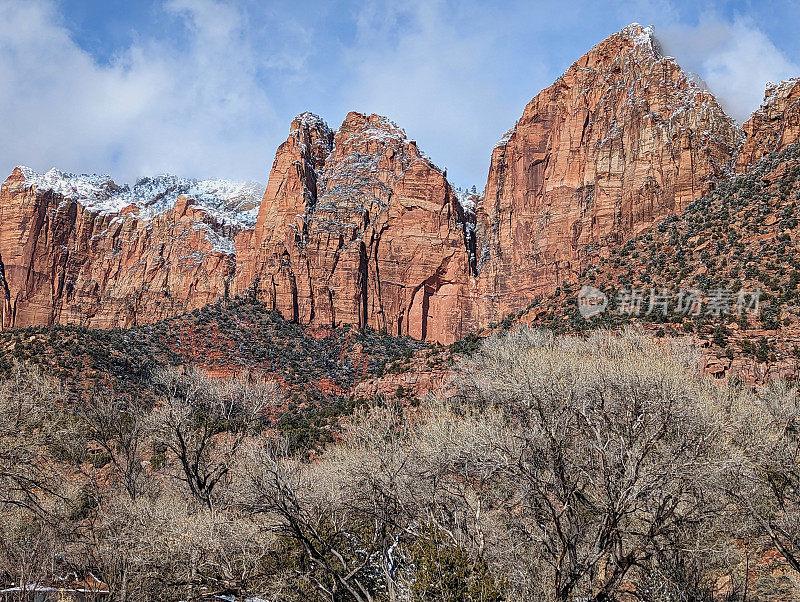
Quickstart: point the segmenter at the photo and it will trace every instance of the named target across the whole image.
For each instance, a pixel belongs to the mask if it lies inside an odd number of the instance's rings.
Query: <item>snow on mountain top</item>
[[[385,143],[394,141],[402,143],[407,140],[406,132],[395,122],[384,116],[374,114],[366,115],[351,111],[336,135],[343,137],[342,144],[357,144],[364,141],[373,140]]]
[[[374,114],[370,116],[369,123],[370,129],[388,133],[390,135],[404,139],[406,138],[406,131],[398,125],[398,124],[387,117]]]
[[[639,22],[632,22],[621,30],[620,31],[621,34],[632,36],[634,35],[638,35],[639,31],[640,30],[644,29]]]
[[[654,27],[651,25],[643,28],[639,23],[634,22],[622,29],[619,33],[624,36],[631,38],[636,46],[644,45],[653,49],[654,33]]]
[[[794,87],[800,83],[800,77],[796,78],[793,78],[779,82],[766,82],[764,101],[762,101],[761,108],[763,108],[773,101],[776,97],[788,95]]]
[[[314,113],[308,112],[303,112],[295,117],[292,122],[292,132],[300,127],[318,129],[324,132],[330,133],[331,129],[323,119]]]
[[[127,206],[134,205],[139,209],[139,217],[148,220],[172,208],[180,195],[195,199],[198,207],[205,210],[220,223],[251,229],[255,224],[260,203],[266,187],[258,182],[235,182],[223,179],[205,180],[188,179],[166,174],[150,178],[141,178],[132,186],[128,185],[118,186],[109,175],[74,174],[63,172],[54,168],[43,175],[27,167],[19,166],[27,184],[34,186],[41,192],[50,191],[78,202],[89,210],[104,215],[118,213]]]
[[[462,188],[451,184],[451,186],[459,203],[464,210],[469,213],[474,213],[476,206],[476,200],[479,200],[481,193],[478,191],[476,186]]]

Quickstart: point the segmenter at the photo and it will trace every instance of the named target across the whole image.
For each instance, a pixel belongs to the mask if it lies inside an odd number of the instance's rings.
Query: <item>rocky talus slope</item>
[[[660,221],[683,211],[736,169],[741,173],[770,151],[791,145],[797,138],[797,81],[770,87],[764,103],[742,130],[725,114],[711,94],[671,58],[662,56],[652,30],[634,24],[600,42],[529,103],[518,122],[494,148],[484,195],[457,194],[445,175],[396,124],[381,116],[350,113],[336,131],[308,112],[293,120],[287,140],[278,149],[264,194],[253,185],[199,183],[164,177],[121,188],[108,178],[15,170],[0,191],[0,297],[3,328],[55,324],[109,327],[149,323],[228,297],[249,297],[301,324],[326,328],[349,324],[448,344],[578,280],[581,272]]]

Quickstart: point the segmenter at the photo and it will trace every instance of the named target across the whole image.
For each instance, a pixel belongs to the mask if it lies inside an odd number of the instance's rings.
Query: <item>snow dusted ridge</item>
[[[476,199],[479,199],[481,195],[476,186],[462,188],[454,185],[451,183],[450,185],[461,207],[469,214],[475,213],[476,205]]]
[[[195,199],[198,207],[203,209],[220,223],[245,229],[254,227],[265,186],[256,182],[235,182],[223,179],[211,180],[196,180],[167,175],[139,179],[133,186],[127,185],[119,186],[107,175],[79,175],[63,172],[54,168],[43,175],[27,167],[19,166],[27,184],[35,187],[41,192],[51,191],[66,198],[75,200],[91,211],[104,215],[114,214],[131,205],[138,207],[140,218],[148,220],[172,208],[180,195]]]
[[[378,116],[378,122],[374,124],[370,122],[360,135],[363,140],[376,140],[382,142],[386,142],[395,141],[403,144],[407,139],[406,132],[395,122],[384,116]]]
[[[758,110],[766,109],[777,97],[784,97],[789,95],[794,87],[800,83],[800,78],[793,78],[779,82],[766,82],[765,93],[764,99],[761,104]]]
[[[333,133],[329,126],[322,118],[315,114],[310,112],[305,112],[296,116],[292,122],[292,131],[296,131],[300,128],[313,129],[317,129],[325,133],[333,135]]]
[[[624,28],[619,33],[630,38],[631,38],[636,46],[644,46],[652,50],[655,50],[654,41],[654,27],[651,25],[643,27],[638,23],[634,22]]]
[[[517,122],[515,125],[505,132],[505,133],[498,142],[494,145],[493,149],[495,149],[506,145],[510,140],[516,131],[517,127]]]

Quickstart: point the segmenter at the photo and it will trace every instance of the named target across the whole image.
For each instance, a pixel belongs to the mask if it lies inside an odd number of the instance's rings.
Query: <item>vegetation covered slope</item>
[[[472,358],[458,361],[453,389],[407,413],[381,403],[369,404],[344,421],[338,439],[312,455],[297,452],[286,437],[269,428],[262,410],[281,401],[275,384],[249,379],[215,380],[196,370],[158,369],[149,385],[162,400],[156,407],[135,407],[106,390],[86,399],[83,407],[69,408],[62,385],[36,368],[16,367],[0,384],[0,582],[58,584],[59,575],[92,573],[106,584],[114,600],[259,599],[289,601],[575,601],[764,601],[797,599],[800,576],[800,465],[797,452],[800,399],[796,390],[778,384],[757,390],[701,376],[692,346],[676,340],[596,333],[582,339],[522,329],[490,338]]]
[[[269,410],[272,421],[296,436],[300,445],[312,446],[331,438],[325,426],[342,413],[349,413],[357,402],[355,386],[366,379],[409,370],[416,353],[432,353],[438,361],[444,351],[407,337],[393,337],[370,330],[343,327],[316,333],[286,320],[255,301],[238,299],[213,304],[186,314],[150,325],[110,330],[57,326],[20,329],[0,333],[0,375],[9,375],[17,363],[39,366],[66,386],[72,403],[80,404],[97,391],[110,391],[114,395],[148,405],[158,401],[151,382],[154,371],[163,366],[200,366],[213,375],[229,377],[238,375],[275,380],[283,391],[283,403]],[[444,364],[431,363],[424,366],[444,369]]]
[[[693,333],[710,342],[721,356],[729,358],[743,356],[764,362],[793,362],[800,354],[800,253],[800,147],[795,145],[761,160],[746,173],[720,181],[713,192],[693,202],[682,214],[668,218],[604,256],[589,249],[577,283],[564,285],[554,295],[537,301],[529,308],[509,319],[509,324],[518,317],[527,322],[550,327],[559,332],[576,331],[639,322],[661,334]],[[731,291],[735,295],[740,291],[752,292],[761,290],[759,313],[729,311],[710,316],[707,310],[709,298],[717,291]],[[594,286],[607,294],[610,305],[606,312],[587,320],[578,312],[576,296],[582,285]],[[701,290],[704,299],[700,316],[678,312],[676,295],[682,290]],[[637,315],[620,312],[620,295],[639,290],[643,297],[641,312]],[[647,312],[652,289],[658,293],[665,288],[673,294],[666,315],[661,311]]]

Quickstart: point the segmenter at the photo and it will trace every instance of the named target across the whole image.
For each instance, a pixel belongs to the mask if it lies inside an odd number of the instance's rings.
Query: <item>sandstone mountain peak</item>
[[[663,58],[661,48],[655,33],[655,29],[653,25],[645,26],[635,22],[610,35],[595,45],[583,58],[591,54],[611,59],[615,58],[614,55],[624,51],[629,59],[632,55],[638,60],[658,60]],[[581,59],[575,62],[579,63]]]
[[[736,166],[738,171],[742,172],[757,161],[772,152],[780,151],[792,144],[800,142],[800,77],[777,83],[767,83],[764,101],[743,126],[746,138],[737,157]]]
[[[742,136],[738,127],[725,113],[712,94],[698,87],[673,59],[660,55],[651,29],[634,24],[605,39],[576,61],[557,81],[530,101],[517,123],[495,147],[478,224],[478,266],[489,316],[502,316],[528,304],[535,297],[577,277],[585,247],[615,245],[652,224],[654,220],[682,211],[690,202],[711,188],[715,178],[724,173]]]
[[[283,314],[302,323],[323,326],[348,323],[386,329],[389,333],[439,338],[451,335],[428,331],[429,313],[450,313],[449,319],[460,321],[462,312],[434,312],[440,289],[459,291],[454,282],[466,283],[470,273],[470,238],[464,213],[442,171],[429,162],[399,126],[384,116],[350,112],[333,135],[331,150],[323,157],[311,153],[308,146],[288,141],[278,149],[251,243],[252,254],[238,267],[234,290],[249,291]]]
[[[313,113],[305,112],[294,118],[290,126],[290,134],[286,144],[295,144],[314,169],[321,167],[332,149],[334,133],[323,119]]]
[[[102,326],[146,322],[235,294],[253,296],[290,319],[313,326],[366,325],[394,334],[450,342],[521,309],[565,283],[574,281],[592,254],[621,244],[662,218],[680,213],[728,171],[743,134],[698,79],[660,52],[653,28],[633,23],[594,46],[549,87],[537,94],[493,150],[485,190],[458,190],[397,123],[381,115],[350,111],[335,131],[316,114],[303,112],[292,120],[287,139],[277,150],[266,189],[216,181],[190,181],[168,176],[142,180],[133,186],[117,186],[109,177],[15,171],[4,186],[0,218],[0,263],[8,290],[4,326],[55,322]],[[787,140],[795,139],[792,103],[800,87],[783,84],[772,89],[762,120]],[[756,149],[738,155],[743,163],[762,152]]]
[[[0,328],[40,324],[80,324],[98,327],[126,327],[152,321],[204,305],[225,295],[237,261],[234,237],[251,226],[263,187],[220,180],[197,181],[167,176],[140,179],[134,186],[119,186],[106,176],[78,176],[53,170],[43,175],[22,167],[0,189]]]
[[[625,27],[615,35],[630,39],[636,45],[646,46],[655,52],[657,48],[655,36],[655,29],[653,25],[643,26],[637,22],[634,22]],[[613,34],[610,38],[615,36]]]
[[[290,127],[290,131],[295,131],[301,129],[316,129],[322,131],[330,131],[328,124],[319,116],[311,112],[304,112],[299,114],[293,119]]]
[[[382,115],[351,112],[346,116],[335,137],[335,146],[339,157],[348,156],[354,154],[376,156],[388,151],[401,153],[405,159],[410,161],[421,159],[427,162],[431,168],[442,171],[431,162],[419,149],[415,141],[408,139],[405,131],[397,123]]]

